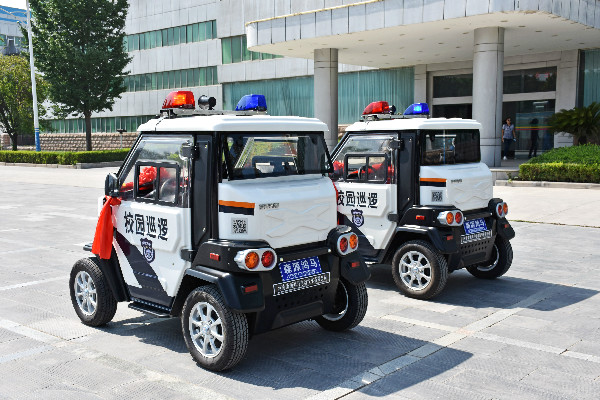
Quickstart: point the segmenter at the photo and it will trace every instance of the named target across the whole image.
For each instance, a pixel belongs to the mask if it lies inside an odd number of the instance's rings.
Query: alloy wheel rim
[[[410,251],[401,256],[399,267],[399,273],[402,281],[406,287],[413,291],[421,291],[426,289],[430,285],[432,277],[432,268],[428,259],[420,251]]]
[[[190,337],[195,347],[204,357],[213,358],[217,356],[222,350],[224,338],[223,325],[220,317],[216,309],[210,304],[206,302],[199,302],[193,308],[190,314],[189,325]]]
[[[348,305],[349,301],[348,294],[347,290],[344,284],[340,281],[339,285],[340,285],[343,290],[345,298],[345,306],[343,310],[339,313],[335,313],[325,314],[322,315],[324,319],[331,321],[337,321],[343,318],[348,310]],[[337,298],[337,294],[336,292],[336,296]]]
[[[91,276],[85,271],[79,271],[75,277],[74,288],[75,298],[79,308],[85,315],[89,316],[95,313],[97,306],[97,293],[95,284]]]
[[[495,253],[495,259],[493,263],[487,266],[476,266],[479,271],[485,272],[489,271],[493,269],[498,265],[499,259],[499,252],[496,244],[494,244],[493,250]]]

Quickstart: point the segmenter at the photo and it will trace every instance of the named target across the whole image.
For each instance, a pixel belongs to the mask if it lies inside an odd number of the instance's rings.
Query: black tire
[[[322,327],[327,330],[334,331],[343,331],[351,329],[357,326],[363,319],[366,313],[368,305],[368,297],[365,282],[354,285],[342,278],[339,281],[336,293],[334,313],[324,315],[315,318],[315,321]]]
[[[489,262],[467,267],[467,269],[474,277],[485,279],[495,279],[505,274],[509,269],[512,263],[513,255],[512,247],[509,241],[503,237],[497,235],[495,241],[490,261]]]
[[[446,260],[430,243],[420,240],[414,240],[404,243],[396,252],[392,261],[392,275],[395,283],[402,293],[408,297],[419,299],[430,299],[437,295],[442,291],[446,284],[448,273],[448,269]],[[419,270],[409,269],[409,260],[412,268],[416,268]]]
[[[98,266],[96,258],[84,258],[77,261],[72,268],[70,276],[69,284],[71,300],[74,308],[81,321],[86,325],[91,326],[101,326],[111,321],[115,314],[117,309],[117,303],[112,292],[102,271]]]
[[[188,296],[183,307],[181,320],[184,339],[187,347],[194,360],[202,367],[214,371],[222,371],[233,367],[244,358],[247,348],[249,337],[247,318],[243,313],[233,311],[226,305],[222,295],[214,285],[207,285],[195,289]],[[202,338],[205,348],[201,349],[199,342]],[[192,329],[194,335],[199,335],[197,340],[192,337]],[[190,320],[192,316],[194,321],[199,322],[190,324]],[[215,322],[220,319],[220,323],[216,325],[209,322]],[[202,314],[207,318],[206,322],[201,318]]]

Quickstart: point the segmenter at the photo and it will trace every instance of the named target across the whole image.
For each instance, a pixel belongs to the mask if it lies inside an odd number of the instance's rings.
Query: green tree
[[[30,69],[28,59],[22,56],[15,55],[11,56],[0,56],[0,126],[10,136],[12,143],[12,149],[17,151],[17,135],[34,134],[33,109],[33,104]],[[41,105],[47,96],[48,86],[39,75],[36,75],[36,80],[38,100],[38,109],[40,117],[45,115],[45,109]]]
[[[87,151],[92,150],[91,137],[91,113],[111,109],[115,101],[125,90],[123,82],[125,68],[131,59],[124,50],[124,28],[128,5],[127,0],[30,0],[33,17],[33,45],[36,66],[44,75],[45,80],[50,84],[50,97],[52,101],[59,104],[66,113],[85,116]]]
[[[574,136],[577,140],[579,144],[591,143],[600,144],[600,103],[594,102],[586,107],[578,107],[568,110],[561,110],[555,114],[549,119],[550,131],[554,133],[566,132]]]

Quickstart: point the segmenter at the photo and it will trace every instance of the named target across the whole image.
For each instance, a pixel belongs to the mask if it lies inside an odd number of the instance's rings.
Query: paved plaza
[[[202,369],[194,363],[185,346],[179,319],[157,319],[130,309],[122,302],[113,321],[101,329],[82,326],[72,307],[68,289],[68,275],[75,260],[89,255],[81,247],[92,239],[97,218],[97,198],[103,194],[104,176],[115,169],[81,170],[0,166],[0,399],[91,399],[100,398],[157,399],[224,398],[257,399],[334,398],[449,399],[599,399],[600,393],[600,190],[496,187],[494,195],[508,201],[515,231],[513,266],[505,276],[494,281],[478,280],[463,270],[450,274],[445,291],[432,301],[413,300],[399,295],[387,266],[374,266],[368,286],[369,306],[365,320],[354,330],[342,333],[327,332],[311,320],[257,336],[251,340],[246,358],[232,371],[217,374]]]

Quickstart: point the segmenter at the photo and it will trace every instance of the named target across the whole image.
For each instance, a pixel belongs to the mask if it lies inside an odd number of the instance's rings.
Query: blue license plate
[[[282,280],[284,282],[291,281],[308,277],[322,273],[321,265],[317,256],[283,262],[279,264]]]
[[[488,230],[485,220],[483,218],[479,218],[477,219],[466,221],[465,220],[463,226],[464,224],[465,233],[468,235],[486,231]]]

